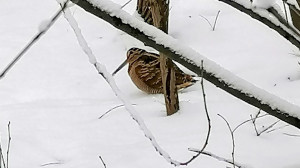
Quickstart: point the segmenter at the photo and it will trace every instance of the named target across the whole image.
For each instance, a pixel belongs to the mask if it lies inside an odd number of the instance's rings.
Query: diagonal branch
[[[244,101],[264,111],[269,114],[298,128],[300,128],[300,108],[278,97],[267,92],[240,78],[191,49],[181,44],[171,37],[159,30],[137,19],[120,9],[120,6],[113,3],[107,0],[96,1],[88,0],[72,0],[72,2],[76,4],[88,12],[106,21],[115,27],[125,32],[139,40],[165,54],[170,58],[176,61],[201,77],[201,62],[203,59],[204,65],[203,74],[203,78],[207,80],[219,88]]]
[[[248,8],[240,4],[236,1],[230,0],[218,0],[220,1],[227,4],[236,9],[242,12],[259,21],[277,32],[283,37],[294,45],[300,49],[300,39],[299,32],[292,27],[286,23],[285,19],[281,17],[278,13],[278,11],[272,7],[267,10],[264,11],[269,13],[267,14],[273,14],[277,20],[277,21],[272,20],[264,15],[262,13],[250,8],[251,7]]]

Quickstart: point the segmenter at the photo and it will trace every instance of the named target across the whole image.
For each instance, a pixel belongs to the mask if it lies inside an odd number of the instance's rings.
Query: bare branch
[[[0,141],[0,168],[2,168],[2,164],[4,167],[5,168],[6,168],[5,162],[3,154],[2,145]]]
[[[271,133],[271,132],[279,130],[287,127],[291,125],[284,125],[279,127],[278,127],[270,130],[265,133]]]
[[[228,163],[235,166],[239,168],[241,168],[246,167],[239,164],[236,164],[238,163],[231,161],[233,160],[223,158],[212,153],[207,151],[202,151],[201,153],[204,155],[209,156],[218,160],[221,161]],[[194,149],[190,148],[189,150],[194,152],[198,152],[197,153],[201,151],[197,149]]]
[[[216,27],[217,22],[220,12],[220,10],[219,10],[216,16],[214,24],[212,30],[214,31]]]
[[[122,9],[129,4],[132,0],[129,0],[129,1],[125,3],[125,4],[121,6],[121,10]]]
[[[231,127],[229,123],[225,118],[226,117],[221,116],[223,115],[218,114],[218,116],[220,116],[226,123],[231,134],[232,142],[232,160],[234,168],[235,168],[235,146],[234,133],[231,128]]]
[[[205,17],[203,15],[199,14],[199,16],[206,20],[209,25],[210,25],[211,29],[213,29],[213,27],[209,20]]]
[[[256,124],[256,119],[257,119],[260,112],[259,110],[259,113],[254,117],[251,116],[253,115],[250,115],[251,119],[252,122],[257,136],[259,136],[263,133],[269,130],[277,124],[280,120],[277,121],[267,127],[260,131],[258,131]]]
[[[205,17],[199,14],[199,16],[206,20],[207,22],[210,26],[212,31],[214,31],[216,27],[218,16],[219,18],[220,11],[220,9],[217,13],[216,18],[215,16],[214,24],[212,25],[209,20]]]
[[[286,133],[282,133],[285,135],[295,137],[299,137],[300,139],[300,135],[292,134]]]
[[[104,161],[100,155],[99,158],[101,161],[104,167],[105,168],[106,168],[106,165]]]
[[[249,119],[236,126],[233,130],[234,133],[239,127],[240,127],[246,123],[247,123],[254,120],[251,119]],[[257,119],[260,118],[264,117],[269,115],[270,114],[265,114],[261,116],[257,116]]]
[[[43,167],[53,165],[59,165],[64,163],[58,162],[52,162],[50,163],[46,163],[39,166]]]
[[[204,105],[206,115],[208,123],[208,129],[206,139],[204,144],[202,148],[198,153],[199,154],[194,155],[191,159],[184,163],[181,163],[181,165],[187,165],[197,158],[199,156],[200,156],[205,149],[208,144],[211,131],[211,122],[207,106],[206,97],[204,86],[203,73],[202,75],[201,82],[202,93]],[[201,62],[202,66],[201,70],[202,68],[202,74],[204,71],[203,68],[203,61]]]
[[[22,50],[7,66],[0,74],[0,81],[7,73],[20,59],[39,39],[46,33],[55,22],[63,11],[64,11],[65,8],[67,8],[67,5],[70,0],[67,0],[64,4],[62,8],[58,11],[42,29],[41,31],[36,34],[33,38]]]
[[[99,119],[103,118],[103,117],[112,111],[118,108],[126,106],[122,104],[123,105],[119,105],[112,108],[107,111],[98,118]],[[137,104],[133,104],[131,105],[135,105]]]
[[[8,142],[6,156],[6,162],[7,168],[9,168],[9,155],[10,149],[11,139],[11,135],[10,126],[11,122],[9,121],[7,128],[8,126]]]

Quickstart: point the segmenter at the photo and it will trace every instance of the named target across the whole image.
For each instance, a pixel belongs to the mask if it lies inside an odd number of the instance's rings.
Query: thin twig
[[[6,160],[6,164],[7,168],[9,168],[9,155],[11,140],[11,135],[10,126],[11,122],[9,120],[8,127],[8,140],[7,151]]]
[[[253,119],[252,115],[250,115],[251,119],[252,122],[257,136],[259,136],[258,130],[257,129],[255,116]]]
[[[205,19],[210,26],[212,30],[213,28],[213,27],[208,19],[200,14],[199,15],[199,16]]]
[[[54,162],[52,163],[48,163],[40,165],[40,167],[43,167],[53,165],[59,165],[64,163],[58,162]]]
[[[239,168],[245,167],[244,166],[237,164],[235,161],[235,164],[232,160],[221,157],[214,154],[210,152],[206,151],[202,151],[202,154],[208,156],[209,156],[218,160],[221,161],[234,165]],[[193,152],[198,152],[196,153],[201,152],[197,149],[190,149],[192,148],[188,149]]]
[[[64,4],[62,8],[55,14],[43,29],[33,37],[33,38],[21,51],[7,66],[0,74],[0,81],[7,73],[20,59],[33,45],[34,44],[44,35],[55,22],[63,11],[67,8],[67,3],[71,0],[67,0]]]
[[[300,135],[292,134],[286,133],[282,133],[285,135],[295,137],[300,137]]]
[[[263,133],[275,126],[279,121],[280,123],[280,120],[278,120],[272,124],[261,131],[260,132],[258,136],[259,136]]]
[[[214,31],[216,27],[217,22],[220,12],[220,10],[219,10],[216,16],[212,30]]]
[[[251,119],[249,119],[236,126],[233,130],[234,133],[239,127],[240,127],[246,123],[247,123],[249,122],[253,120]],[[264,114],[264,115],[257,117],[257,119],[260,118],[270,115],[268,114]]]
[[[200,14],[198,15],[201,17],[207,21],[207,22],[210,26],[213,32],[215,30],[217,22],[218,16],[219,18],[220,11],[220,9],[217,13],[216,17],[215,18],[213,26],[208,19]]]
[[[1,141],[0,143],[0,168],[2,168],[3,156],[2,152]]]
[[[232,142],[232,160],[234,168],[235,168],[235,147],[234,134],[229,123],[228,122],[225,118],[226,117],[224,117],[220,114],[217,115],[220,116],[226,123],[231,134]]]
[[[270,133],[274,131],[282,129],[291,125],[288,124],[286,125],[284,125],[273,129],[266,132],[266,133]]]
[[[119,105],[112,108],[107,111],[98,118],[99,119],[103,118],[103,117],[112,111],[118,108],[126,106],[122,104],[123,105]],[[137,104],[133,104],[131,105],[135,105]]]
[[[106,165],[104,161],[100,155],[99,158],[101,161],[104,167],[105,168],[106,168]]]
[[[260,131],[257,130],[256,121],[256,120],[258,117],[258,115],[256,115],[253,119],[252,115],[250,115],[254,128],[257,136],[259,136],[263,133],[269,130],[277,124],[280,120],[277,121],[267,127]]]
[[[204,87],[203,72],[203,59],[201,62],[202,75],[201,73],[201,83],[202,93],[204,105],[205,110],[207,119],[208,121],[208,129],[206,139],[204,144],[201,150],[188,161],[184,163],[181,163],[181,165],[188,165],[190,163],[199,156],[200,156],[200,155],[205,149],[208,144],[211,131],[211,122],[209,114],[206,100],[206,96]]]
[[[8,168],[9,156],[10,147],[11,139],[10,126],[10,122],[9,120],[8,127],[8,142],[6,156],[6,160],[4,159],[3,150],[1,142],[0,143],[0,156],[1,154],[0,159],[0,168],[2,167],[1,164],[3,165],[3,168]]]
[[[121,6],[121,10],[122,9],[129,4],[132,0],[129,0],[129,1],[125,3],[125,4]]]

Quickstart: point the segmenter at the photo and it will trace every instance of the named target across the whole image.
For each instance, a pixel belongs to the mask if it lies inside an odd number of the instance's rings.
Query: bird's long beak
[[[112,77],[113,76],[121,70],[127,63],[127,58],[116,70],[112,73]]]

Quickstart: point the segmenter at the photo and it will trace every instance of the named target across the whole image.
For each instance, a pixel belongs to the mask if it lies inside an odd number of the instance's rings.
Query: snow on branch
[[[241,0],[234,0],[236,1],[230,0],[218,0],[220,1],[227,4],[236,9],[242,12],[259,21],[277,32],[283,37],[294,45],[298,48],[300,49],[300,35],[299,31],[294,28],[293,26],[289,25],[287,21],[281,15],[277,6],[275,5],[272,6],[267,8],[261,8],[253,7],[250,2],[251,1]],[[275,17],[270,17],[270,14],[274,16]]]
[[[71,1],[90,13],[106,21],[115,27],[125,32],[148,45],[156,49],[200,76],[201,76],[201,62],[203,61],[204,65],[203,70],[203,77],[218,87],[234,96],[282,120],[300,129],[300,109],[299,107],[263,90],[240,78],[190,48],[182,44],[178,41],[152,26],[140,21],[121,9],[121,6],[114,3],[108,0],[71,0]],[[299,41],[294,36],[290,36],[293,42],[300,47]],[[280,28],[282,32],[287,32]]]

